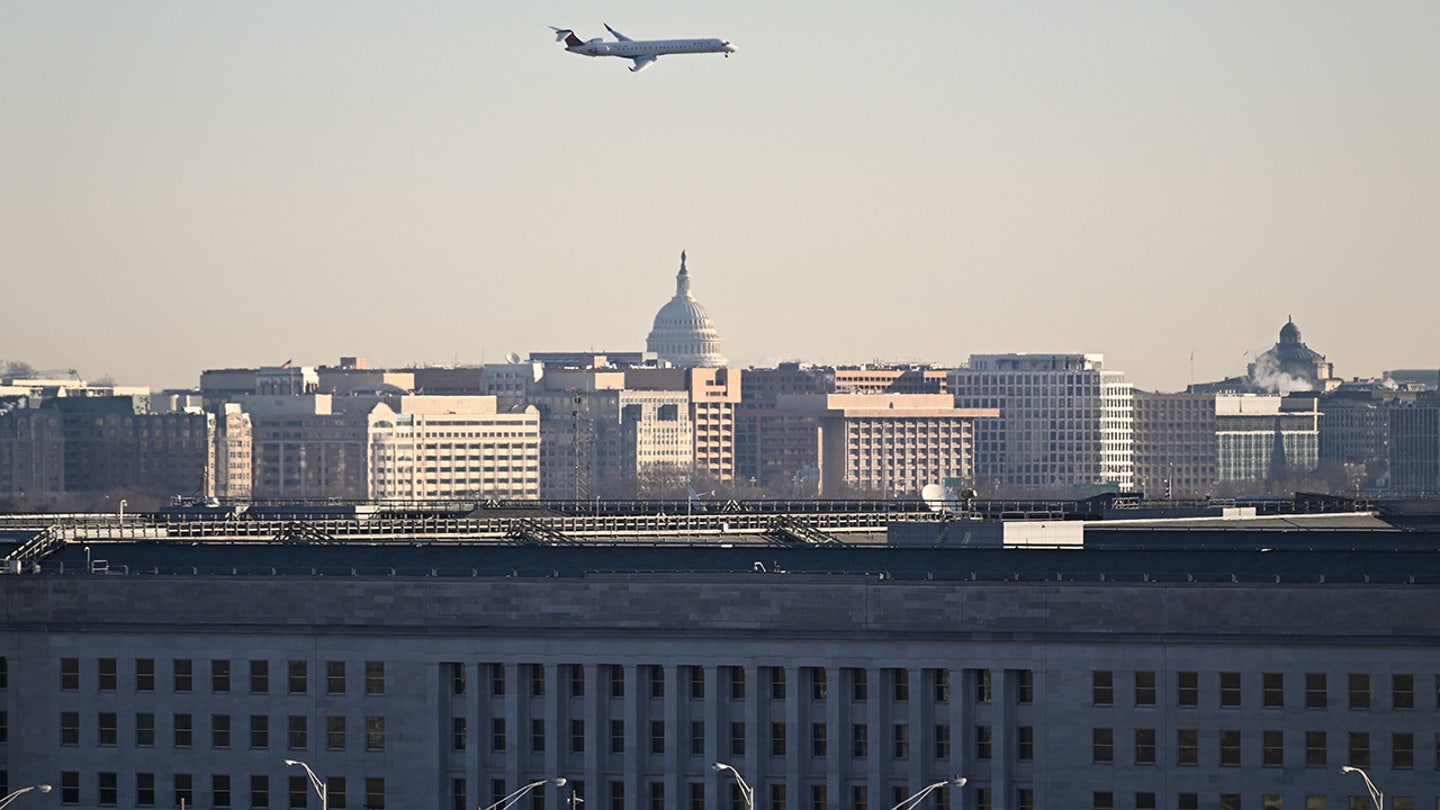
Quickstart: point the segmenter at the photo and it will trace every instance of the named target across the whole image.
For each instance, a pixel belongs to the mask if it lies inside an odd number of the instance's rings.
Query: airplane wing
[[[639,72],[647,68],[655,62],[658,56],[652,54],[632,58],[633,66],[629,69],[633,72]]]
[[[619,41],[625,42],[628,41],[632,41],[632,39],[622,34],[611,27],[607,23],[603,26]]]

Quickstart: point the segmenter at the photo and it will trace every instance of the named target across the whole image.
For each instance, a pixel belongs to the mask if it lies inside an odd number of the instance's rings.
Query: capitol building
[[[656,355],[658,359],[677,367],[726,367],[727,360],[721,351],[721,340],[710,314],[691,294],[691,281],[686,265],[686,256],[682,250],[680,267],[676,280],[676,294],[658,311],[647,339],[647,351]]]

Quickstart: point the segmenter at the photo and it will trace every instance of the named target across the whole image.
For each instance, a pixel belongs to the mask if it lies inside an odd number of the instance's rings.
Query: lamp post
[[[748,810],[754,810],[754,797],[753,790],[743,778],[737,769],[727,763],[717,762],[713,764],[713,769],[718,773],[727,771],[731,773],[737,784],[741,793],[742,798]]]
[[[967,781],[965,777],[955,776],[949,779],[928,785],[895,806],[892,810],[914,810],[929,794],[942,787],[962,787]]]
[[[1364,781],[1376,810],[1383,810],[1383,804],[1384,794],[1373,783],[1364,770],[1351,766],[1347,765],[1340,768],[1341,773],[1358,773]]]
[[[119,504],[119,525],[123,528],[124,524],[125,508],[128,504],[127,499],[120,499]]]
[[[298,766],[304,769],[312,785],[320,799],[321,805],[321,810],[328,810],[328,792],[326,786],[315,774],[308,764],[298,760],[286,759],[284,764],[291,767]]]
[[[47,793],[52,790],[52,786],[48,784],[38,784],[19,789],[7,795],[0,799],[0,810],[2,810],[11,803],[18,797],[23,794],[33,790],[37,790],[42,793]]]
[[[567,784],[567,779],[563,777],[536,781],[523,786],[483,810],[507,810],[515,805],[518,801],[535,788],[548,784],[552,784],[558,787],[562,787]]]

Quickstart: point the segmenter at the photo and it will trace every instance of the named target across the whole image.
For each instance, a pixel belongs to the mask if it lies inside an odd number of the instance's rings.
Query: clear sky
[[[715,318],[733,364],[923,360],[949,364],[985,352],[1102,352],[1139,387],[1173,391],[1196,381],[1236,374],[1292,314],[1306,341],[1347,377],[1440,363],[1440,3],[1434,0],[1185,2],[738,0],[723,3],[322,0],[267,2],[0,0],[0,358],[156,387],[194,385],[203,367],[328,363],[355,353],[378,365],[496,361],[510,350],[641,350],[655,312],[672,295],[680,250],[688,250],[695,294]],[[665,56],[647,72],[562,52],[547,24],[599,37],[605,21],[633,38],[720,36],[737,44],[737,55]]]

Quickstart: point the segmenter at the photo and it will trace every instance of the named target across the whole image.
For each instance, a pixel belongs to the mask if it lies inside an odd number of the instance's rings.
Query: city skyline
[[[210,8],[147,2],[106,9],[59,3],[14,7],[1,34],[0,96],[12,114],[0,137],[9,194],[0,196],[0,254],[10,306],[0,357],[158,388],[192,386],[200,368],[363,354],[379,366],[495,362],[511,351],[641,349],[652,315],[667,297],[682,248],[735,367],[798,359],[827,364],[921,361],[947,366],[984,352],[1098,352],[1139,387],[1165,391],[1238,374],[1291,314],[1343,379],[1440,364],[1426,310],[1436,294],[1440,105],[1431,37],[1440,8],[1396,1],[1365,15],[1337,2],[1307,5],[1303,18],[1275,4],[1153,9],[1112,2],[1081,9],[1046,3],[998,9],[916,2],[895,10],[848,3],[807,10],[741,2],[722,12],[622,2],[603,13],[576,2],[494,9],[455,2],[416,12],[376,3]],[[603,20],[638,38],[714,32],[739,46],[734,58],[677,60],[642,75],[557,51],[548,24],[598,31]]]

